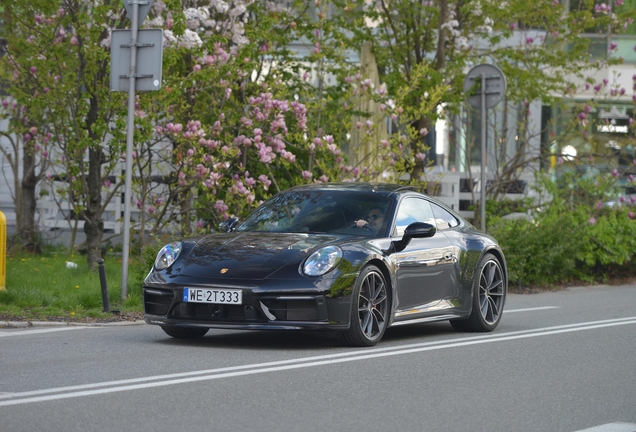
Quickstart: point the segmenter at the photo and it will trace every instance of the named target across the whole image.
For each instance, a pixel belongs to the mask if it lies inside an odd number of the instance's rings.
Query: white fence
[[[464,173],[444,172],[446,173],[427,173],[428,191],[429,195],[439,200],[466,218],[473,218],[475,210],[468,210],[469,206],[473,205],[473,193],[476,200],[480,198],[480,182],[478,173],[472,180]],[[46,200],[38,200],[36,219],[43,230],[70,229],[74,227],[75,222],[71,216],[73,211],[67,201],[59,204],[52,199]],[[103,214],[105,230],[115,234],[121,234],[123,226],[123,200],[120,195],[115,196]],[[531,180],[531,178],[520,179],[526,184],[522,194],[506,194],[507,198],[518,199],[524,197]],[[131,221],[136,221],[141,211],[135,206],[131,206]],[[83,220],[77,220],[79,230],[83,229]],[[474,185],[472,194],[470,190],[470,184]]]
[[[439,200],[457,212],[463,217],[472,219],[474,216],[474,210],[468,210],[469,206],[476,204],[473,200],[478,201],[481,193],[480,174],[479,172],[473,175],[472,180],[466,173],[446,172],[439,173],[428,173],[425,178],[428,183],[427,191],[429,195]],[[515,199],[519,199],[528,195],[530,186],[534,180],[532,175],[524,175],[519,180],[519,184],[518,193],[509,193],[505,194],[505,198]],[[486,174],[486,181],[492,180],[494,176]]]

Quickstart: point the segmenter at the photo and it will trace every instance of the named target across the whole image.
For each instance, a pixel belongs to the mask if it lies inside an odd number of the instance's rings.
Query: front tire
[[[343,333],[343,339],[349,346],[364,347],[374,346],[383,336],[388,323],[389,305],[388,286],[382,273],[376,266],[370,265],[362,270],[356,281],[352,295],[350,324],[350,328]]]
[[[208,332],[209,328],[191,327],[182,327],[162,326],[163,331],[168,335],[174,338],[181,339],[197,339],[202,337]]]
[[[479,332],[491,332],[496,328],[500,321],[502,316],[506,293],[506,283],[505,276],[500,263],[492,254],[488,253],[483,256],[480,261],[476,273],[478,276],[474,283],[472,305],[472,309],[468,319],[457,320],[450,320],[451,325],[458,331]]]

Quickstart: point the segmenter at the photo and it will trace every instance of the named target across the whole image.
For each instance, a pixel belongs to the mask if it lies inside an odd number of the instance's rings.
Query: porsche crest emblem
[[[220,271],[221,274],[225,274],[229,269],[227,268],[222,268]]]

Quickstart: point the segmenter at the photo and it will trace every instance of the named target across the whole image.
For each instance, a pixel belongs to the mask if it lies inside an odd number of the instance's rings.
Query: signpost
[[[124,0],[124,4],[131,20],[131,30],[113,30],[111,41],[111,91],[128,91],[127,141],[126,146],[125,190],[121,293],[123,300],[127,297],[128,264],[129,256],[130,230],[130,210],[132,194],[132,154],[134,131],[135,93],[137,83],[141,91],[159,90],[161,83],[163,33],[161,29],[138,30],[155,0]],[[137,66],[139,61],[143,73],[138,73]]]
[[[506,88],[506,81],[502,71],[496,66],[489,64],[482,64],[474,67],[469,71],[464,81],[463,89],[468,95],[468,101],[473,107],[481,110],[481,149],[480,208],[481,230],[486,233],[486,184],[487,148],[486,144],[487,120],[487,109],[493,107],[498,104],[505,94]]]

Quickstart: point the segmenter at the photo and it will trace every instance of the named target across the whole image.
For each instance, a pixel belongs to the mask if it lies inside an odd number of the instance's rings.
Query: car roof
[[[406,186],[388,183],[353,182],[342,182],[340,183],[316,183],[292,187],[290,190],[322,190],[345,191],[373,192],[385,195],[390,195],[395,193],[408,192],[417,192],[416,188],[412,186]]]

